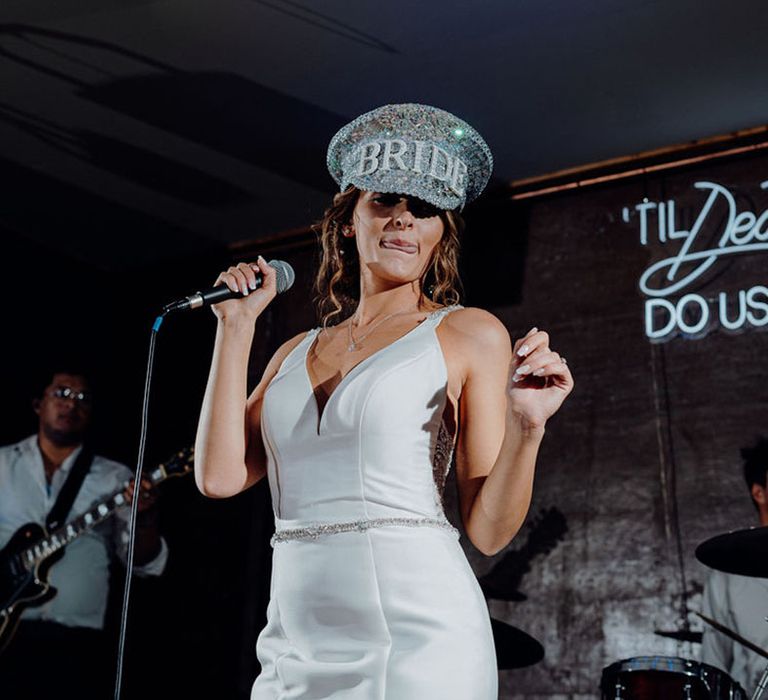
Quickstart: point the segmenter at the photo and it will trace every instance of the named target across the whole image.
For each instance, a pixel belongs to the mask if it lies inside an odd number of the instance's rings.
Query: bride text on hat
[[[467,166],[462,160],[429,141],[416,141],[408,142],[402,139],[384,139],[366,143],[359,148],[360,157],[357,169],[358,177],[396,169],[425,175],[447,183],[450,189],[459,196],[465,196]]]

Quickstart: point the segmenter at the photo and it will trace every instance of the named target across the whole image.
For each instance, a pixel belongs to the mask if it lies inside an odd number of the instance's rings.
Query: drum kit
[[[612,664],[603,670],[601,681],[601,699],[606,700],[746,700],[747,696],[743,688],[721,670],[703,663],[675,657],[648,656],[628,659]],[[696,558],[706,566],[728,573],[755,577],[768,578],[768,526],[736,531],[710,538],[696,548]],[[768,660],[768,653],[719,622],[697,613],[705,623]],[[656,631],[660,635],[694,643],[701,643],[701,634],[686,629],[673,632]],[[768,684],[768,665],[751,699],[759,700]]]
[[[747,700],[747,695],[741,686],[720,669],[700,662],[676,657],[656,656],[645,656],[626,659],[607,666],[602,673],[600,688],[601,700]],[[768,527],[758,527],[722,534],[706,541],[696,548],[696,558],[706,566],[728,573],[768,579]],[[536,663],[544,657],[543,648],[535,639],[518,630],[503,630],[494,628],[494,635],[497,639],[497,653],[503,648],[514,648],[516,653],[512,658],[499,658],[499,668],[518,668]],[[768,661],[768,652],[738,634],[716,620],[697,613],[704,622]],[[702,633],[686,629],[673,631],[656,631],[656,634],[685,642],[701,643]],[[759,700],[768,686],[768,664],[750,699]],[[507,636],[509,644],[499,642]]]

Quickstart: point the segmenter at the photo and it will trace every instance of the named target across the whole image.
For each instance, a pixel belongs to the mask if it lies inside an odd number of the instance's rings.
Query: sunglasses
[[[56,386],[49,393],[51,397],[61,400],[71,400],[85,406],[90,406],[92,399],[90,392],[80,391],[76,391],[70,387],[64,386]]]
[[[443,210],[434,205],[416,197],[409,195],[402,195],[394,193],[379,193],[374,197],[374,201],[385,206],[396,206],[401,200],[406,199],[408,203],[408,210],[417,218],[429,218],[435,216],[439,216]]]

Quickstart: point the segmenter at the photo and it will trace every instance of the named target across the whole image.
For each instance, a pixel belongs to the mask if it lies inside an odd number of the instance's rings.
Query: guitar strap
[[[53,506],[46,519],[46,529],[50,532],[60,527],[65,521],[84,480],[93,460],[94,454],[88,446],[84,444]]]

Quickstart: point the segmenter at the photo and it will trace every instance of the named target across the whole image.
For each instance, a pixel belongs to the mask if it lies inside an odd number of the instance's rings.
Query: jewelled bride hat
[[[328,170],[342,190],[352,185],[362,190],[415,196],[444,210],[459,209],[480,194],[489,180],[493,164],[491,152],[484,140],[470,125],[448,112],[434,107],[418,104],[394,104],[383,106],[360,116],[339,130],[330,142],[327,155]]]

